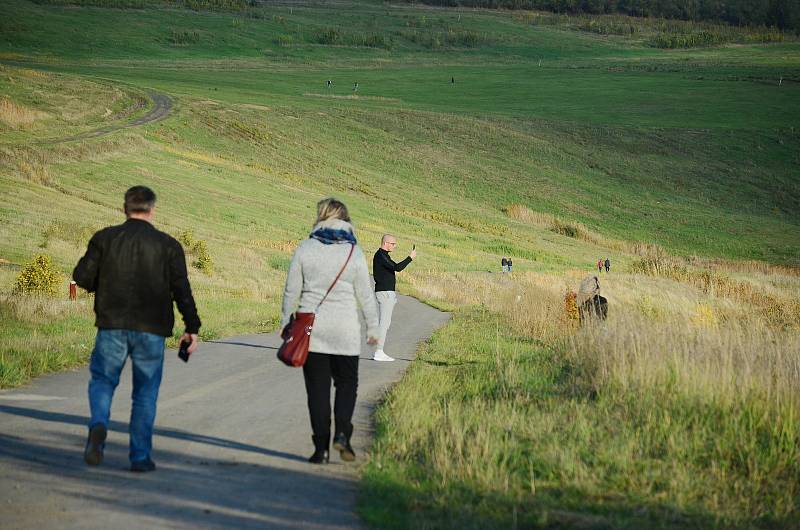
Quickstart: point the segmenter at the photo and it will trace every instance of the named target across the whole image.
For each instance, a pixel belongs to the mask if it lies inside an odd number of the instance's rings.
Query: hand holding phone
[[[184,340],[181,341],[178,353],[178,357],[185,362],[188,362],[190,355],[188,349],[193,342]]]

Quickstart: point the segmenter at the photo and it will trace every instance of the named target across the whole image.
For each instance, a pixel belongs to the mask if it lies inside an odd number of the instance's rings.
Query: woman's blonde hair
[[[317,218],[315,224],[330,219],[339,219],[350,223],[350,218],[347,208],[344,203],[332,197],[321,199],[317,204]]]

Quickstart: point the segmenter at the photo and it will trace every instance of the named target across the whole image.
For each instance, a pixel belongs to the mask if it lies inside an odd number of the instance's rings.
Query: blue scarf
[[[351,231],[342,229],[324,228],[319,228],[311,233],[309,237],[316,239],[325,244],[349,243],[353,244],[357,243],[355,236]]]

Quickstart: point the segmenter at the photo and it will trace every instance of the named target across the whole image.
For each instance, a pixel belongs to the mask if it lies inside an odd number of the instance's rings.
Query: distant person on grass
[[[508,270],[508,261],[506,257],[504,255],[501,260],[501,269],[503,273],[507,272]]]
[[[340,453],[342,460],[351,461],[356,457],[350,443],[353,427],[351,422],[357,395],[359,357],[363,340],[359,312],[363,316],[366,326],[367,342],[371,345],[377,344],[378,326],[378,311],[370,280],[366,259],[356,240],[347,208],[343,203],[333,198],[326,198],[317,203],[317,219],[308,239],[302,241],[292,257],[284,290],[281,326],[286,327],[295,311],[316,313],[308,357],[303,367],[314,450],[308,461],[315,464],[328,463],[329,457],[331,411],[330,394],[332,380],[336,390],[334,405],[335,432],[333,445]],[[332,284],[333,288],[320,306],[320,304]],[[341,270],[341,275],[334,285],[334,281]]]
[[[189,353],[197,348],[197,335],[201,325],[188,279],[184,252],[179,242],[151,225],[154,214],[156,197],[152,190],[143,186],[134,186],[126,192],[124,201],[125,223],[108,227],[94,234],[73,273],[73,277],[79,286],[96,294],[94,304],[98,331],[90,363],[91,376],[88,391],[91,416],[84,458],[88,465],[102,464],[113,395],[127,358],[131,357],[133,377],[132,407],[130,421],[130,470],[136,472],[154,471],[156,467],[151,458],[152,438],[164,357],[165,337],[172,335],[174,322],[173,301],[183,316],[185,327],[181,340],[190,341]]]
[[[603,263],[602,259],[600,260],[598,260],[597,264],[598,272],[601,273],[603,269]]]
[[[396,238],[390,234],[385,234],[382,238],[380,247],[376,252],[373,258],[373,274],[375,282],[375,294],[378,304],[380,316],[380,325],[376,351],[373,356],[373,360],[386,362],[396,360],[384,352],[385,343],[392,316],[394,306],[397,302],[395,273],[401,271],[416,258],[416,250],[412,249],[408,257],[398,263],[394,262],[389,254],[397,247]]]
[[[611,263],[609,259],[610,258],[606,258],[604,262],[605,271],[608,273],[610,270]]]
[[[508,258],[507,261],[507,269],[509,273],[511,273],[513,269],[513,263],[511,258]]]

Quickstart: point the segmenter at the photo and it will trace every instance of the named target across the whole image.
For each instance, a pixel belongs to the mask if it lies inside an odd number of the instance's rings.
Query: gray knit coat
[[[311,335],[310,352],[352,356],[359,356],[363,340],[359,318],[359,310],[366,324],[368,336],[378,337],[378,318],[377,304],[369,275],[366,259],[361,248],[357,244],[350,261],[333,289],[318,310]],[[281,327],[285,326],[294,312],[314,312],[347,258],[351,245],[347,242],[325,244],[315,239],[310,238],[301,242],[294,254],[290,264],[283,297]],[[324,227],[353,231],[353,226],[343,220],[329,220],[318,224],[313,230]]]

